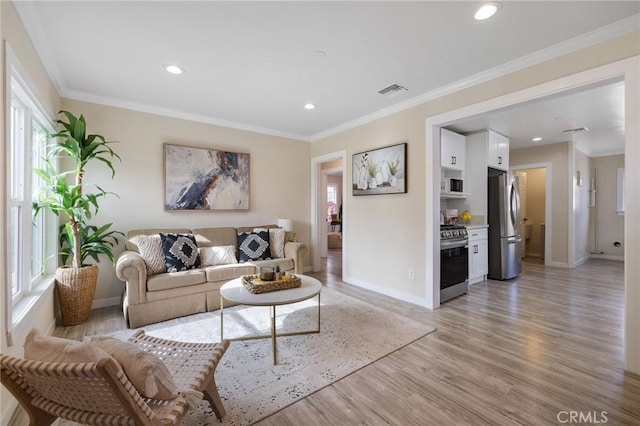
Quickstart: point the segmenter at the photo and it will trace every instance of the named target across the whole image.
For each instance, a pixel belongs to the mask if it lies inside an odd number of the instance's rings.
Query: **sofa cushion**
[[[146,397],[162,400],[170,400],[177,398],[177,391],[175,382],[169,371],[162,361],[155,355],[144,351],[138,346],[132,343],[123,341],[107,336],[95,336],[90,339],[92,345],[108,353],[119,362],[129,380],[140,394]]]
[[[210,228],[199,228],[193,229],[192,233],[196,239],[198,247],[209,247],[214,246],[237,245],[237,233],[236,228],[230,227],[214,227]]]
[[[147,291],[151,292],[198,284],[206,282],[205,270],[201,269],[192,269],[190,270],[172,273],[159,274],[148,277],[147,284]]]
[[[270,259],[269,238],[269,233],[266,231],[252,232],[244,232],[238,234],[238,247],[239,259],[240,263],[249,261]]]
[[[256,270],[253,263],[222,265],[208,267],[206,269],[206,276],[207,282],[225,281],[237,278],[243,275],[255,274]]]
[[[193,234],[160,233],[166,265],[167,272],[175,272],[198,268],[200,265],[200,258],[197,245]]]
[[[270,266],[274,267],[276,266],[280,266],[281,271],[289,271],[295,268],[293,259],[289,258],[285,258],[281,259],[273,259],[267,260],[255,261],[249,262],[253,265],[259,270],[260,267],[266,266]]]
[[[263,228],[257,228],[252,231],[254,232],[265,231],[269,232],[269,237],[270,255],[271,259],[284,258],[284,252],[285,238],[286,230],[279,228],[271,228],[267,229]]]
[[[164,253],[162,247],[162,241],[159,234],[153,235],[139,235],[133,238],[133,242],[137,245],[139,253],[144,260],[148,274],[151,275],[166,272],[166,265]]]
[[[237,264],[238,262],[236,255],[236,249],[235,245],[225,245],[227,246],[203,247],[198,248],[201,260],[201,266],[211,266],[231,264]]]
[[[139,252],[139,248],[136,244],[134,240],[136,236],[141,235],[158,235],[161,233],[180,233],[187,234],[191,232],[191,230],[184,228],[172,228],[158,229],[152,228],[150,229],[144,229],[130,230],[127,234],[127,238],[125,242],[126,249],[129,250]]]

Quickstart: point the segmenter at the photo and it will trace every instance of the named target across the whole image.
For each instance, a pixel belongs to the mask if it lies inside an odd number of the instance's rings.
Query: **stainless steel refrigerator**
[[[488,168],[488,235],[489,239],[488,243],[489,269],[488,277],[492,279],[504,280],[513,278],[521,273],[521,248],[520,203],[518,180],[517,176],[512,176],[505,171]]]

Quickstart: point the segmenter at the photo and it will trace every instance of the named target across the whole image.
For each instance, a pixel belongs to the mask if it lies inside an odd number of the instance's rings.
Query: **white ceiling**
[[[596,1],[540,2],[519,1],[503,2],[501,12],[487,21],[474,21],[471,13],[479,3],[463,1],[431,2],[300,2],[66,1],[15,1],[19,13],[61,96],[298,138],[310,141],[368,116],[433,95],[444,87],[459,87],[482,72],[487,78],[503,69],[533,62],[577,47],[639,28],[640,2]],[[392,98],[380,96],[377,91],[395,82],[410,89]],[[576,109],[557,106],[562,128],[570,124]],[[177,77],[166,73],[162,65],[170,63],[184,67],[186,73]],[[540,114],[540,131],[555,132],[546,115]],[[583,114],[594,115],[585,105],[592,98],[575,96]],[[529,138],[526,129],[507,128],[519,139]],[[302,108],[308,101],[318,105],[312,112]],[[508,117],[497,115],[490,120],[505,121]],[[529,118],[532,111],[517,113]],[[610,100],[618,95],[601,95]],[[618,124],[620,117],[617,112],[613,118]]]
[[[464,134],[489,128],[509,137],[511,150],[537,145],[550,144],[575,140],[577,148],[592,157],[624,153],[624,81],[606,83],[526,103],[459,121],[446,128]],[[570,134],[563,133],[564,130],[580,128],[585,126],[589,131]],[[535,137],[542,137],[541,141],[535,143],[531,141]]]

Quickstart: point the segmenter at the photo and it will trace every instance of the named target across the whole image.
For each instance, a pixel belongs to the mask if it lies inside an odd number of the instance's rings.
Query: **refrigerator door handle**
[[[507,244],[518,244],[522,242],[522,240],[520,236],[515,236],[517,237],[511,237],[507,239]]]

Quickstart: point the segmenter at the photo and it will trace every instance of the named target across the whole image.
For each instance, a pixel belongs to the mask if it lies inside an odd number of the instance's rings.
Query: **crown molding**
[[[490,69],[424,93],[399,103],[310,136],[311,142],[315,142],[335,134],[351,129],[427,102],[480,84],[538,64],[558,57],[640,29],[640,14],[636,14],[629,17],[541,50],[532,53]]]
[[[424,93],[399,103],[312,135],[303,135],[195,114],[112,98],[98,96],[83,92],[70,90],[42,30],[42,25],[31,1],[23,1],[11,0],[25,27],[29,29],[28,34],[44,68],[57,91],[61,97],[111,106],[225,127],[307,142],[315,142],[330,136],[368,123],[427,102],[535,65],[543,62],[640,29],[640,14],[636,14],[624,19],[490,69]]]
[[[130,110],[185,120],[240,130],[256,133],[279,137],[305,142],[310,142],[308,136],[296,134],[234,121],[219,119],[203,115],[196,114],[129,101],[114,98],[99,96],[84,92],[68,90],[64,95],[64,98]]]

